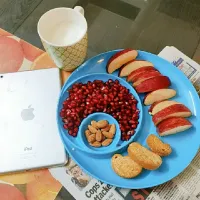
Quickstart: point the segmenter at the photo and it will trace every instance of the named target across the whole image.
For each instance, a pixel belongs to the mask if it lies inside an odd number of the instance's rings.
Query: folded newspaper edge
[[[69,161],[65,167],[55,168],[50,169],[51,174],[68,190],[75,199],[80,200],[87,200],[91,199],[98,200],[167,200],[175,200],[173,199],[182,200],[200,200],[200,150],[190,165],[178,176],[172,180],[166,183],[156,187],[152,188],[136,190],[134,189],[130,190],[130,189],[117,188],[113,186],[103,183],[89,176],[70,158]],[[197,91],[200,95],[200,65],[185,55],[173,46],[167,46],[157,55],[167,60],[176,66],[185,73],[185,75],[191,80]]]

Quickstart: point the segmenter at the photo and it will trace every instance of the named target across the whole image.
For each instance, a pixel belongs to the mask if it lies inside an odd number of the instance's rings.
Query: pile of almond
[[[88,142],[91,146],[96,147],[107,146],[111,144],[115,135],[116,129],[115,124],[109,124],[107,120],[101,120],[99,121],[91,121],[91,125],[88,125],[88,129],[85,131],[85,135]]]

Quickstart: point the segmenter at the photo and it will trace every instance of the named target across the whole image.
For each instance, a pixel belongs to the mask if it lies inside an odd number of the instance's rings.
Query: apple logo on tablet
[[[33,120],[35,116],[33,113],[34,110],[35,109],[30,106],[32,105],[29,105],[28,108],[22,110],[21,112],[21,116],[24,121]]]

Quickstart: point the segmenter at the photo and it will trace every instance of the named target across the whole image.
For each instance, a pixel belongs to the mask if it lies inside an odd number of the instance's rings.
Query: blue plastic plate
[[[160,168],[154,171],[143,170],[142,174],[135,178],[131,179],[124,179],[115,174],[111,167],[111,156],[105,157],[95,157],[88,154],[75,148],[70,143],[66,143],[61,134],[65,147],[72,158],[90,175],[106,183],[116,186],[126,188],[145,188],[158,185],[170,180],[183,171],[190,163],[196,154],[199,148],[200,140],[200,101],[195,89],[185,75],[173,65],[161,58],[153,54],[141,51],[138,51],[139,53],[137,60],[146,60],[152,62],[157,69],[163,74],[169,77],[172,83],[171,87],[177,91],[177,95],[172,99],[183,103],[193,112],[193,116],[189,118],[194,127],[184,132],[173,135],[162,137],[163,141],[170,144],[174,152],[169,156],[163,158],[163,162]],[[84,75],[94,73],[106,73],[106,65],[108,60],[117,50],[104,53],[90,59],[83,64],[75,71],[71,75],[65,85],[69,84],[74,80]],[[143,117],[142,126],[136,137],[134,139],[146,147],[146,139],[148,135],[152,133],[157,134],[155,126],[153,125],[151,117],[148,113],[148,107],[143,105]],[[118,71],[112,74],[117,76]],[[128,154],[124,150],[123,155]],[[144,98],[141,94],[139,98]]]
[[[63,106],[62,103],[67,99],[69,95],[68,90],[76,83],[87,83],[88,81],[101,80],[104,82],[108,81],[110,79],[114,80],[112,81],[118,80],[120,84],[128,89],[129,89],[129,91],[135,98],[138,102],[137,107],[140,111],[138,120],[139,124],[135,130],[135,134],[133,135],[129,141],[121,141],[121,132],[119,128],[119,125],[115,119],[109,115],[108,115],[104,113],[98,114],[100,115],[104,115],[100,118],[102,119],[110,121],[110,124],[114,123],[117,127],[116,128],[116,133],[114,138],[112,144],[106,147],[97,148],[93,148],[87,143],[84,133],[86,129],[87,131],[87,127],[91,122],[93,120],[98,121],[101,119],[95,120],[95,116],[97,116],[97,114],[93,116],[90,115],[82,121],[76,138],[71,136],[67,133],[68,131],[63,128],[63,124],[62,119],[63,118],[59,117],[59,112],[57,112],[57,118],[58,122],[59,130],[63,137],[64,143],[69,143],[73,144],[74,147],[78,149],[97,156],[115,152],[125,147],[133,141],[134,137],[136,137],[141,126],[142,118],[143,115],[142,104],[139,97],[137,93],[131,85],[127,82],[123,80],[123,79],[110,74],[100,73],[93,73],[95,74],[91,74],[83,76],[69,83],[70,84],[65,84],[62,89],[61,94],[58,105],[58,110],[61,110]],[[114,120],[115,122],[112,121]]]

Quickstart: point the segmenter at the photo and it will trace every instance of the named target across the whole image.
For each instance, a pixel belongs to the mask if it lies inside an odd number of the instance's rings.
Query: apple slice
[[[133,75],[132,82],[135,82],[139,80],[139,79],[146,78],[150,77],[150,75],[156,75],[154,76],[161,75],[161,73],[157,70],[154,68],[153,69],[144,71],[144,72],[136,74],[134,77]]]
[[[155,105],[152,110],[152,115],[154,115],[160,111],[170,106],[177,104],[181,104],[181,103],[174,101],[161,101],[161,102]]]
[[[134,59],[137,57],[138,53],[136,50],[130,49],[125,49],[113,55],[109,60],[107,64],[107,71],[108,73],[112,73],[116,70],[120,68],[121,66]]]
[[[150,66],[154,67],[152,66],[154,65],[150,62],[142,60],[133,60],[126,64],[120,69],[119,76],[122,77],[128,76],[132,72],[140,68]]]
[[[184,118],[180,117],[171,117],[173,118],[169,118],[163,121],[158,125],[157,129],[158,133],[160,136],[164,136],[178,133],[179,132],[185,131],[186,130],[192,127],[192,126],[191,122]]]
[[[144,105],[150,105],[154,103],[155,102],[164,100],[169,99],[175,96],[176,95],[176,91],[172,89],[158,89],[160,90],[156,90],[148,94],[144,97]]]
[[[161,72],[156,71],[158,72],[149,72],[143,75],[142,74],[140,78],[140,76],[134,81],[137,81],[133,83],[134,88],[135,87],[141,83],[141,82],[150,78],[158,76],[162,76],[163,75],[159,73]]]
[[[150,106],[148,111],[150,115],[152,115],[152,111],[155,106],[159,103],[163,101],[158,101],[156,102],[155,102]]]
[[[191,112],[185,105],[181,104],[176,104],[172,105],[163,109],[155,114],[152,119],[154,123],[156,126],[161,122],[166,119],[172,117],[187,117],[191,116],[192,113]]]
[[[153,71],[157,71],[154,67],[150,66],[146,66],[148,67],[143,67],[136,70],[135,70],[129,74],[127,78],[127,82],[129,82],[133,81],[133,78],[137,75],[141,73],[145,73],[149,72],[153,70]]]
[[[160,89],[166,88],[170,86],[171,83],[168,77],[164,76],[157,76],[155,77],[154,77],[147,79],[143,81],[138,85],[135,88],[138,93],[144,93],[154,91]]]

